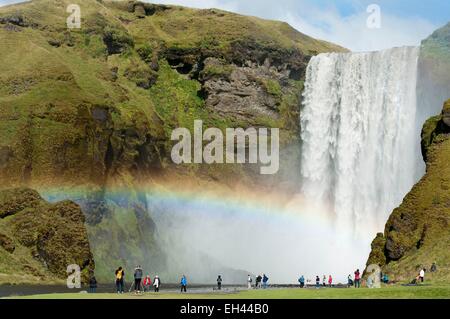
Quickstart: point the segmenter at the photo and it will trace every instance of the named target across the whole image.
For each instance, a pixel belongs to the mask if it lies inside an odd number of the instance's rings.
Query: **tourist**
[[[260,275],[259,274],[256,278],[255,285],[256,289],[260,288],[262,279],[262,276]]]
[[[180,282],[181,288],[181,294],[184,290],[184,292],[187,292],[187,280],[185,276],[186,275],[183,275]]]
[[[89,293],[95,293],[96,291],[97,285],[97,281],[94,275],[91,275],[91,276],[89,280]]]
[[[317,289],[320,288],[320,280],[319,276],[316,276],[316,287]]]
[[[420,282],[424,283],[422,282],[424,282],[425,272],[426,271],[424,267],[423,269],[420,270],[419,277]]]
[[[348,278],[348,282],[347,285],[349,289],[352,285],[353,287],[353,282],[352,277],[349,273]]]
[[[218,290],[221,290],[222,280],[221,275],[218,275],[217,282],[217,286]]]
[[[436,272],[437,271],[437,267],[436,262],[433,262],[433,263],[430,270],[432,272]]]
[[[360,288],[361,286],[361,277],[359,269],[357,269],[354,273],[355,277],[354,278],[355,288]]]
[[[322,280],[322,284],[325,288],[326,286],[326,282],[327,280],[326,275],[323,275]]]
[[[134,274],[134,279],[135,281],[134,286],[134,290],[136,294],[140,293],[141,291],[141,283],[143,275],[143,272],[141,266],[136,266]]]
[[[330,287],[331,289],[332,285],[333,280],[331,275],[329,275],[328,282],[329,287]]]
[[[367,287],[369,288],[373,288],[373,281],[371,276],[369,276],[367,280]]]
[[[146,274],[148,275],[144,278],[143,283],[143,291],[145,292],[149,292],[150,290],[150,286],[151,288],[152,284],[151,278],[149,274]]]
[[[122,267],[119,267],[115,272],[116,283],[117,293],[119,293],[123,294],[124,290],[124,283],[125,273]]]
[[[298,279],[298,281],[300,284],[300,288],[304,288],[305,284],[305,279],[303,275]]]
[[[159,277],[157,276],[159,275],[156,275],[153,282],[154,290],[155,292],[159,292],[159,289],[161,285],[161,281]]]
[[[263,287],[265,290],[268,286],[268,282],[269,278],[264,274],[263,273],[263,277],[262,281],[263,283]]]
[[[251,289],[252,287],[252,280],[251,275],[248,275],[247,284],[248,289]]]
[[[385,273],[383,276],[382,281],[384,284],[388,284],[389,282],[389,276]]]

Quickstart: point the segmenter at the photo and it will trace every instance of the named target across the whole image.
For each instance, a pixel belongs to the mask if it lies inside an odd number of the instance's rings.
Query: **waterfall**
[[[326,206],[338,231],[352,232],[354,238],[364,238],[370,242],[376,232],[382,231],[386,220],[394,208],[398,206],[424,171],[424,166],[420,153],[420,132],[416,120],[416,89],[419,48],[413,47],[405,47],[370,53],[338,53],[321,54],[312,58],[308,65],[301,116],[302,162],[301,161],[302,191],[306,198],[319,205]]]

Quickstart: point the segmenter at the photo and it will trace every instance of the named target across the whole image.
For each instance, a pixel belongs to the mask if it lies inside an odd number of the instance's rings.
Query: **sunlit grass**
[[[189,293],[185,294],[177,293],[150,293],[142,295],[135,295],[131,293],[127,293],[122,295],[110,293],[89,294],[85,293],[51,294],[37,295],[21,297],[13,297],[11,298],[38,299],[136,299],[134,300],[143,299],[450,299],[450,285],[444,285],[442,286],[399,286],[385,287],[378,289],[333,288],[309,289],[276,289],[258,290],[242,291],[234,293],[219,293],[215,292],[198,294],[199,293]]]

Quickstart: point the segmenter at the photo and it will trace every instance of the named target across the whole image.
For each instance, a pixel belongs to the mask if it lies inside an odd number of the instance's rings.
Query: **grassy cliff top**
[[[205,9],[201,10],[177,6],[161,6],[150,4],[143,4],[144,10],[149,14],[155,11],[151,18],[151,23],[148,23],[147,18],[143,18],[133,21],[136,14],[136,9],[131,13],[129,1],[119,2],[109,2],[104,3],[110,7],[121,8],[121,12],[116,13],[123,19],[128,19],[132,21],[129,25],[130,31],[138,38],[146,40],[164,40],[170,45],[185,47],[191,47],[201,45],[225,46],[234,40],[252,40],[261,44],[282,48],[298,48],[306,54],[334,51],[343,51],[346,49],[324,41],[317,40],[298,31],[285,22],[266,20],[255,17],[241,15],[216,9]]]
[[[433,55],[438,56],[450,56],[450,23],[449,23],[434,32],[426,39],[422,41],[422,47],[426,54],[433,56]]]
[[[124,26],[133,36],[136,42],[155,41],[163,41],[169,46],[174,46],[186,48],[198,47],[199,45],[225,48],[230,42],[238,40],[252,40],[260,44],[283,48],[297,48],[306,54],[310,54],[334,51],[346,51],[346,49],[328,42],[318,40],[301,33],[284,22],[266,20],[255,17],[245,16],[216,9],[194,9],[178,6],[159,5],[126,0],[122,1],[70,0],[34,0],[30,2],[0,8],[0,15],[11,13],[23,13],[28,23],[48,29],[54,28],[61,29],[65,28],[68,15],[65,10],[69,4],[80,4],[82,23],[92,27],[92,18],[98,18],[102,16],[107,20]]]

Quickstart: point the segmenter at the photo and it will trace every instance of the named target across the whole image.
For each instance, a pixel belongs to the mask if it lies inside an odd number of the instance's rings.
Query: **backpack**
[[[123,271],[121,270],[119,271],[117,271],[116,275],[116,279],[119,280],[121,280],[123,275]]]

